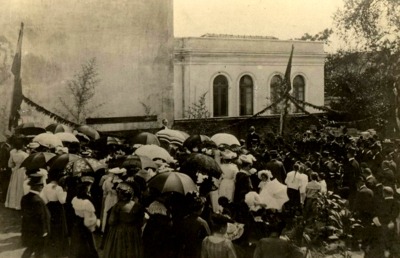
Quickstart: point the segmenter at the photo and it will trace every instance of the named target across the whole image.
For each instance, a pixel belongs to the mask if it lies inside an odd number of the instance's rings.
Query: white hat
[[[126,169],[124,168],[114,167],[116,168],[109,169],[108,171],[113,174],[121,174],[126,172]]]
[[[270,170],[262,170],[258,171],[258,176],[260,180],[261,178],[261,176],[264,175],[268,178],[270,179],[272,178],[272,174]]]

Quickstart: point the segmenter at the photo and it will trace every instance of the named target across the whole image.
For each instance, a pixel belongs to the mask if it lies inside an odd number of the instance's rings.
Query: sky
[[[343,7],[343,0],[174,0],[174,33],[176,37],[200,36],[207,33],[241,35],[273,36],[283,40],[297,38],[306,33],[315,34],[327,28],[332,28],[333,15],[338,8]]]

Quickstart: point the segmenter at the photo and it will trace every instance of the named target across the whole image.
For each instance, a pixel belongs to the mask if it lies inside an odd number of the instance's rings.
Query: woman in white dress
[[[114,168],[109,170],[110,176],[104,182],[102,186],[103,192],[104,202],[101,221],[101,228],[102,232],[105,232],[105,230],[107,219],[107,214],[108,212],[118,201],[117,193],[115,188],[118,183],[122,181],[119,176],[120,174],[124,173],[124,169]]]
[[[230,160],[227,160],[228,163],[222,163],[220,166],[222,171],[221,182],[219,188],[219,196],[225,196],[232,203],[233,199],[235,188],[235,180],[236,174],[239,170],[237,166],[235,164],[231,163],[230,164]]]
[[[14,148],[10,152],[10,157],[8,162],[8,166],[12,169],[12,173],[9,185],[5,203],[5,207],[20,210],[21,208],[20,202],[24,194],[24,181],[26,177],[25,168],[20,168],[20,166],[25,159],[29,156],[23,149],[23,141],[21,138],[17,138],[14,143]]]

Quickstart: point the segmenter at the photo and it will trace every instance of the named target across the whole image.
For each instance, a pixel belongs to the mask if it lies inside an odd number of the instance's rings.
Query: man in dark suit
[[[257,148],[260,143],[260,137],[255,131],[255,127],[253,126],[251,126],[249,130],[249,132],[246,138],[246,145],[248,150]]]
[[[370,225],[372,221],[372,219],[374,215],[374,194],[372,190],[368,188],[364,182],[360,180],[357,182],[358,190],[354,204],[353,209],[357,216],[361,221],[363,225],[363,226]]]
[[[362,175],[363,175],[366,187],[370,189],[374,192],[375,192],[376,186],[378,183],[378,182],[374,176],[372,175],[372,171],[368,168],[363,168],[362,171]]]
[[[276,178],[280,183],[284,184],[286,177],[286,171],[282,162],[278,160],[278,152],[275,150],[271,150],[270,152],[270,156],[271,160],[266,164],[266,169],[271,171],[272,174],[274,178]]]
[[[349,148],[347,151],[347,156],[348,160],[344,162],[344,166],[343,167],[344,171],[343,178],[342,187],[347,187],[349,190],[349,201],[351,207],[352,205],[357,192],[357,188],[356,184],[359,179],[361,175],[361,170],[359,164],[355,159],[354,157],[356,150],[353,148]]]
[[[50,214],[44,202],[40,196],[40,192],[43,188],[42,175],[35,173],[30,175],[30,179],[29,184],[31,189],[27,195],[23,196],[21,203],[22,216],[21,235],[23,246],[27,247],[22,256],[22,258],[30,257],[34,253],[36,257],[44,257],[45,240],[50,230]]]
[[[11,168],[9,168],[8,163],[10,155],[11,146],[6,142],[1,142],[0,145],[0,201],[3,202],[5,201],[8,189],[8,187],[11,175]]]

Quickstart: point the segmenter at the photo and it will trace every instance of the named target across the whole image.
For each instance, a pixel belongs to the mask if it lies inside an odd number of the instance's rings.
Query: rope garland
[[[264,113],[268,110],[274,107],[284,100],[285,98],[285,96],[281,96],[278,100],[273,103],[272,103],[263,109],[252,116],[244,120],[242,120],[224,127],[217,129],[219,130],[214,130],[214,131],[209,134],[212,135],[218,132],[224,131],[225,130],[238,125],[249,121],[249,120],[259,116]]]
[[[39,112],[53,119],[57,122],[73,127],[77,127],[81,125],[65,119],[58,115],[53,113],[45,108],[34,102],[25,96],[23,96],[23,101],[24,101],[30,106],[34,108]]]

